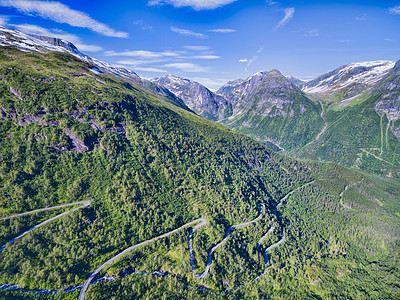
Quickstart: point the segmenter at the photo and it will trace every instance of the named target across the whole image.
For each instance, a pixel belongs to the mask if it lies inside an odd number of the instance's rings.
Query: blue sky
[[[396,61],[400,59],[400,1],[325,1],[235,0],[116,0],[112,1],[100,0],[93,1],[73,0],[47,1],[37,0],[0,0],[0,24],[29,33],[61,37],[74,43],[83,53],[115,65],[123,66],[134,71],[143,78],[159,77],[169,73],[199,81],[214,90],[228,81],[249,76],[261,70],[279,69],[284,75],[290,75],[303,79],[310,79],[350,62],[385,59]]]

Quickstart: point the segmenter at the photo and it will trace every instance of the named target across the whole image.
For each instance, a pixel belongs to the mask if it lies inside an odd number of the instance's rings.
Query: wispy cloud
[[[365,14],[363,14],[355,17],[356,21],[361,22],[367,21],[367,15]]]
[[[208,30],[209,32],[222,33],[232,33],[237,31],[233,29],[211,29],[213,30]]]
[[[312,29],[308,31],[305,34],[306,37],[316,37],[320,36],[320,31],[317,29]]]
[[[35,35],[39,35],[53,37],[58,38],[69,41],[75,45],[80,51],[85,52],[97,52],[103,50],[103,48],[99,46],[95,45],[88,45],[82,42],[82,40],[77,36],[73,34],[69,33],[63,31],[58,29],[54,29],[50,30],[36,25],[30,24],[20,24],[16,25],[11,25],[24,33]]]
[[[167,70],[151,67],[135,67],[135,71],[154,72],[152,73],[165,73],[169,72]]]
[[[151,31],[153,28],[153,27],[147,24],[145,24],[143,20],[136,20],[132,22],[134,23],[133,24],[138,26],[143,30]]]
[[[284,11],[285,14],[283,19],[277,24],[274,30],[276,31],[280,28],[288,23],[292,18],[295,12],[295,8],[291,7],[292,8],[286,8]]]
[[[227,5],[236,1],[238,0],[149,0],[148,5],[152,6],[168,4],[172,5],[175,7],[190,7],[196,10],[210,10],[218,8]]]
[[[278,4],[278,2],[271,0],[266,0],[265,3],[272,6]]]
[[[207,38],[208,36],[202,33],[197,33],[187,29],[178,28],[171,25],[170,30],[177,33],[181,35],[197,37],[195,38]]]
[[[206,51],[212,49],[208,46],[199,46],[187,45],[189,46],[184,46],[183,48],[188,50],[197,51]]]
[[[258,56],[254,56],[249,60],[248,60],[245,70],[247,72],[248,72],[248,68],[258,59]]]
[[[64,23],[76,27],[87,28],[102,35],[113,37],[126,38],[128,37],[128,33],[114,30],[107,25],[93,19],[87,14],[70,8],[62,3],[53,1],[25,0],[0,0],[0,6],[11,7],[16,9],[22,14],[38,16],[47,19],[49,19],[58,23]]]
[[[154,64],[167,61],[167,59],[125,59],[117,61],[118,64],[134,66],[136,67],[141,66]]]
[[[2,26],[6,26],[8,24],[9,18],[6,16],[0,15],[0,25]]]
[[[244,58],[239,60],[238,62],[241,63],[246,63],[245,71],[248,72],[249,67],[258,59],[258,55],[257,54],[259,54],[263,52],[265,47],[264,46],[260,46],[256,51],[256,53],[258,53],[251,58],[251,59]]]
[[[197,59],[204,59],[208,60],[213,59],[218,59],[222,57],[215,55],[196,55],[198,56],[193,56],[190,58]]]
[[[348,40],[338,40],[335,42],[342,43],[348,43],[352,41],[350,40],[346,39]]]
[[[107,56],[122,56],[135,57],[149,59],[159,58],[166,57],[174,57],[179,56],[179,54],[175,52],[169,51],[160,52],[156,52],[144,50],[135,50],[133,51],[126,51],[122,52],[106,51],[104,54]]]
[[[389,13],[395,15],[400,15],[400,5],[396,6],[395,6],[391,8],[389,8]]]
[[[184,72],[193,73],[197,73],[208,72],[209,70],[210,69],[191,63],[172,63],[168,64],[165,64],[164,67],[172,68],[177,69]]]

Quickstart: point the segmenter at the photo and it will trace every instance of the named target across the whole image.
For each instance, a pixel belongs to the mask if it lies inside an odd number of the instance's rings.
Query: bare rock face
[[[233,116],[241,114],[247,111],[251,110],[253,114],[263,117],[286,116],[292,116],[296,113],[305,113],[306,107],[300,103],[293,105],[295,101],[300,98],[307,102],[306,98],[299,88],[294,85],[289,79],[285,77],[277,70],[274,69],[268,72],[260,72],[244,80],[239,80],[227,83],[216,92],[222,95],[233,105]]]
[[[199,115],[211,120],[216,121],[227,117],[231,115],[231,104],[222,96],[216,94],[197,82],[171,75],[152,79],[151,82],[167,89],[180,99],[192,110]]]
[[[376,111],[380,114],[386,114],[393,133],[397,138],[400,138],[400,125],[398,128],[393,124],[398,120],[400,120],[400,60],[395,65],[393,69],[373,88],[369,94],[373,96],[376,95],[380,100],[376,102],[375,107]]]

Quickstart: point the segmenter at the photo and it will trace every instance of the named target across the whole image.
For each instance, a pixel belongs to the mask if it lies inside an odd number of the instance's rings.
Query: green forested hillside
[[[32,231],[0,252],[0,284],[16,284],[26,290],[69,288],[82,284],[96,268],[126,248],[175,229],[202,216],[208,223],[192,235],[196,271],[201,272],[205,268],[208,251],[221,240],[230,226],[253,220],[259,213],[259,203],[265,204],[265,212],[259,221],[233,231],[227,240],[214,254],[209,274],[203,279],[196,279],[191,272],[188,238],[190,227],[131,252],[100,273],[118,278],[110,282],[101,281],[89,287],[86,299],[255,298],[349,298],[392,299],[400,294],[399,280],[400,184],[395,180],[372,177],[331,164],[302,162],[277,154],[254,140],[199,117],[173,101],[144,90],[133,81],[126,81],[106,73],[96,74],[91,72],[92,66],[69,55],[51,52],[47,54],[24,53],[10,47],[2,47],[0,57],[0,110],[0,218],[27,211],[80,201],[91,201],[91,205],[73,212]],[[0,220],[1,240],[7,240],[60,211],[49,211],[9,220]],[[77,299],[79,291],[46,295],[0,289],[0,297],[7,299]],[[265,275],[254,281],[264,270],[264,250],[281,239],[283,233],[284,242],[268,252],[270,263],[266,266]],[[169,273],[174,276],[143,275],[134,271]],[[270,221],[274,227],[257,249],[257,242],[270,230]],[[274,214],[275,206],[292,191],[284,200]]]

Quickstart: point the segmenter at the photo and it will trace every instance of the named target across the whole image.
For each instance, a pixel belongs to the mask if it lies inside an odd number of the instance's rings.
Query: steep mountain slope
[[[365,171],[372,172],[389,176],[400,177],[400,136],[399,131],[400,107],[399,96],[400,82],[399,61],[394,68],[385,73],[386,75],[378,81],[375,85],[367,90],[355,101],[343,107],[334,107],[326,112],[327,129],[321,136],[320,139],[306,146],[302,151],[308,152],[309,157],[338,162],[346,166],[360,168]]]
[[[126,80],[129,80],[140,86],[150,92],[154,91],[158,94],[165,95],[164,99],[187,110],[188,108],[181,100],[177,98],[170,92],[160,86],[156,86],[145,80],[142,80],[135,72],[118,67],[115,67],[109,64],[83,54],[70,42],[56,38],[26,34],[19,31],[0,26],[0,45],[15,47],[20,50],[26,52],[37,51],[41,53],[46,53],[53,51],[70,54],[82,61],[91,65],[90,72],[76,76],[93,76],[93,74],[109,73]]]
[[[216,121],[228,117],[232,114],[232,105],[223,97],[212,92],[202,85],[196,82],[173,75],[165,75],[167,76],[152,79],[151,82],[163,87],[167,89],[180,99],[191,109],[199,115],[211,120]]]
[[[392,69],[395,63],[391,61],[385,61],[358,62],[342,66],[332,71],[320,76],[304,85],[302,90],[314,99],[319,99],[324,102],[326,106],[336,105],[339,107],[343,107],[350,104],[376,84],[380,80]]]
[[[29,232],[17,241],[5,245],[0,251],[0,298],[76,299],[82,283],[101,265],[131,246],[151,241],[129,253],[101,272],[94,281],[107,274],[112,281],[101,280],[89,287],[85,299],[144,299],[165,298],[208,299],[223,298],[240,299],[256,297],[278,299],[290,297],[313,298],[395,298],[399,293],[400,186],[397,181],[366,176],[336,165],[297,161],[275,153],[256,141],[196,115],[161,95],[144,88],[135,78],[128,79],[106,72],[91,73],[97,66],[68,53],[24,51],[8,46],[0,49],[0,225],[3,241],[17,236],[38,223],[62,213],[64,208],[7,219],[11,215],[85,201],[84,206]],[[192,272],[191,260],[198,275],[206,269],[208,253],[229,233],[229,237],[213,254],[208,275],[200,280]],[[193,256],[189,250],[188,237],[200,215],[207,223],[192,236]],[[167,237],[156,241],[151,239],[181,228]],[[250,224],[244,227],[229,231],[232,225]]]
[[[375,105],[375,110],[380,114],[385,114],[389,122],[388,123],[387,128],[390,128],[393,134],[398,138],[400,138],[400,74],[400,59],[394,67],[384,79],[379,82],[374,87],[369,94],[379,98]]]
[[[304,95],[302,91],[276,70],[268,72],[262,72],[258,73],[244,81],[241,81],[223,86],[218,92],[222,94],[233,106],[233,116],[227,119],[221,121],[221,123],[235,130],[249,135],[263,141],[269,141],[274,143],[287,150],[291,150],[306,144],[313,139],[323,126],[323,121],[320,115],[320,108]]]

